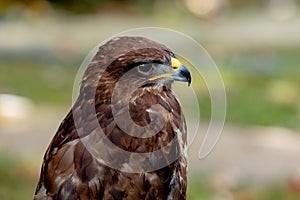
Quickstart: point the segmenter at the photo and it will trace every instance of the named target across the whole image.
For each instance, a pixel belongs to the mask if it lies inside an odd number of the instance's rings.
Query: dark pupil
[[[143,64],[139,66],[139,71],[144,72],[148,72],[152,67],[152,65],[150,64]]]

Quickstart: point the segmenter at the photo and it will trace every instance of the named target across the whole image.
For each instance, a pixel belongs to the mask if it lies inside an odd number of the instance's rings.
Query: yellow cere
[[[176,71],[180,69],[181,62],[178,59],[171,57],[171,66],[174,72],[175,71]],[[155,80],[161,78],[165,78],[170,77],[173,75],[169,73],[165,73],[167,74],[163,74],[152,77],[148,79],[148,80],[152,81],[150,80]]]
[[[171,66],[174,71],[178,71],[176,70],[180,69],[180,65],[181,65],[180,61],[175,58],[171,57]]]

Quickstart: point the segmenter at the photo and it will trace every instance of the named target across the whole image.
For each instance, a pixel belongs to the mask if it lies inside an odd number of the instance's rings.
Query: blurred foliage
[[[300,99],[300,81],[299,77],[300,71],[298,67],[298,56],[299,50],[295,49],[288,50],[282,49],[267,55],[259,50],[254,51],[240,52],[233,55],[228,55],[225,59],[217,58],[216,62],[222,64],[219,68],[222,74],[225,84],[228,102],[227,113],[227,122],[250,124],[281,126],[299,129],[300,104],[298,100]],[[73,58],[77,63],[62,62],[54,56],[49,59],[36,58],[31,60],[2,58],[0,61],[0,89],[1,93],[11,93],[27,97],[39,103],[71,105],[73,85],[77,70],[80,64],[79,58]],[[199,105],[201,112],[201,118],[210,119],[210,97],[208,93],[202,91],[203,87],[198,89],[199,98],[200,100]],[[193,80],[193,85],[203,85],[203,80]]]
[[[54,9],[58,9],[68,13],[78,14],[83,13],[97,13],[109,11],[128,12],[138,12],[153,11],[157,8],[155,5],[162,2],[159,0],[84,0],[80,1],[74,0],[18,0],[2,0],[0,3],[0,10],[9,9],[15,7],[23,7],[34,11],[41,12],[50,11],[50,12]],[[240,11],[245,9],[260,9],[266,6],[268,2],[267,0],[263,1],[257,1],[259,0],[251,1],[227,0],[226,3],[231,6],[232,11]],[[186,0],[179,0],[175,1],[171,0],[164,0],[164,5],[172,5],[178,3],[183,5]],[[300,3],[300,0],[295,0],[296,3]]]
[[[75,68],[63,68],[59,66],[33,63],[17,62],[6,62],[2,60],[0,63],[1,68],[0,71],[0,89],[1,93],[11,93],[16,94],[22,96],[28,97],[38,103],[56,104],[71,105],[72,101],[72,96],[73,82],[75,78],[76,74]]]
[[[0,6],[0,10],[9,9],[15,7],[21,7],[32,10],[38,12],[43,12],[47,11],[50,12],[54,9],[58,9],[63,11],[67,13],[79,14],[84,13],[94,13],[105,12],[105,10],[109,10],[109,12],[116,10],[119,12],[129,11],[127,12],[135,11],[135,12],[140,10],[147,11],[153,9],[154,7],[155,0],[84,0],[80,1],[74,0],[66,0],[62,1],[58,0],[30,0],[32,1],[24,0],[13,0],[11,1],[1,1]]]
[[[30,163],[24,163],[20,158],[13,155],[7,155],[1,154],[0,157],[0,199],[3,200],[28,200],[33,198],[34,190],[35,186],[37,182],[37,177],[35,177],[33,171],[30,171],[27,166]]]
[[[298,67],[299,57],[299,49],[278,49],[275,51],[266,53],[261,49],[252,50],[230,53],[223,58],[215,59],[216,63],[221,63],[219,66],[225,84],[227,96],[227,114],[226,118],[227,122],[262,125],[281,126],[299,129],[300,111],[300,105],[299,101],[300,97],[300,78],[299,80],[300,68]],[[202,116],[207,119],[210,117],[210,99],[209,95],[199,91],[200,107]]]
[[[237,186],[236,188],[231,188],[227,185],[223,185],[222,187],[214,185],[212,180],[205,177],[200,177],[199,175],[197,176],[190,177],[190,181],[188,187],[188,191],[187,195],[188,199],[193,200],[205,199],[206,200],[218,200],[216,199],[225,200],[229,199],[238,200],[298,200],[300,197],[300,193],[292,191],[288,188],[288,184],[284,181],[277,183],[272,184],[268,186],[258,186],[246,184]]]
[[[267,187],[261,187],[253,186],[249,187],[249,185],[239,186],[236,188],[227,188],[226,184],[221,187],[216,187],[213,180],[203,176],[191,174],[189,177],[189,181],[187,193],[187,199],[192,200],[197,200],[201,199],[210,200],[223,199],[252,200],[298,200],[300,197],[299,191],[294,191],[290,189],[288,184],[285,180]],[[14,155],[8,155],[0,154],[0,200],[27,200],[32,199],[38,179],[36,171],[37,171],[36,167],[33,167],[30,158],[25,161]]]
[[[134,10],[136,11],[139,7],[141,9],[148,10],[148,8],[152,8],[154,3],[154,0],[84,0],[80,2],[80,4],[75,0],[67,0],[63,1],[57,0],[51,0],[47,1],[49,2],[54,6],[61,9],[69,11],[75,13],[97,12],[100,12],[106,10],[104,9],[114,10],[118,10],[120,11],[125,9],[129,10],[133,8],[138,8]]]
[[[233,50],[222,48],[226,53],[219,55],[213,51],[212,55],[219,68],[223,78],[227,92],[227,122],[249,124],[281,126],[300,129],[300,89],[299,48],[279,47],[259,48],[250,48],[246,47]],[[39,104],[50,104],[70,106],[72,101],[72,92],[74,80],[78,69],[85,55],[80,55],[71,50],[64,53],[51,49],[46,51],[32,47],[18,51],[4,48],[0,52],[0,93],[9,93],[27,97]],[[60,1],[56,0],[12,0],[0,1],[0,16],[12,15],[24,17],[24,13],[19,14],[21,10],[28,10],[40,13],[51,13],[55,16],[61,13],[73,14],[92,13],[150,13],[156,10],[159,0],[86,0],[81,1],[71,0]],[[0,199],[32,199],[37,179],[37,169],[33,169],[31,160],[24,161],[14,156],[0,154]],[[260,188],[250,185],[241,186],[225,190],[234,199],[253,200],[293,200],[300,199],[300,193],[289,190],[286,181],[281,182]],[[209,178],[199,176],[189,175],[188,199],[203,199],[207,200],[224,199],[222,191],[215,187]],[[230,12],[242,12],[246,9],[258,9],[265,8],[268,1],[250,1],[228,0]],[[201,88],[197,88],[200,101],[201,118],[210,119],[210,95]],[[181,19],[181,15],[169,17],[162,14],[160,18],[163,21],[172,22],[180,19],[184,23],[190,18]],[[175,1],[167,0],[165,4],[171,11]],[[187,27],[178,25],[178,21],[173,23],[180,28],[193,28],[187,22]],[[194,85],[203,84],[203,80],[192,80]],[[63,46],[64,37],[58,43]],[[168,9],[160,5],[163,10]],[[294,1],[300,4],[300,0]]]
[[[232,60],[224,61],[224,65],[222,69],[227,91],[228,104],[227,119],[234,122],[243,123],[265,125],[285,126],[295,128],[300,128],[299,124],[300,108],[299,100],[300,96],[299,87],[300,89],[300,80],[299,78],[300,70],[298,66],[298,57],[299,49],[282,50],[278,49],[277,52],[267,53],[260,50],[256,52],[242,52],[236,57],[229,55]]]

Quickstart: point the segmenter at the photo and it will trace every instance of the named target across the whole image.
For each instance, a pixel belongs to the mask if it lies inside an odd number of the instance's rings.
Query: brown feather
[[[186,128],[184,118],[178,101],[172,93],[170,88],[165,86],[155,87],[151,84],[137,89],[130,98],[129,105],[130,116],[135,123],[140,126],[148,125],[151,120],[147,109],[156,104],[160,105],[166,111],[153,120],[158,122],[162,119],[166,122],[158,134],[147,138],[134,137],[122,131],[115,121],[110,104],[115,85],[124,74],[141,62],[154,62],[170,65],[170,57],[176,57],[167,47],[153,41],[139,37],[120,37],[109,41],[101,46],[84,73],[80,90],[80,94],[72,109],[63,121],[48,148],[45,154],[39,182],[37,186],[34,199],[134,199],[186,199]],[[114,144],[126,151],[140,153],[152,152],[165,147],[163,155],[145,158],[148,164],[165,163],[165,167],[151,172],[129,173],[110,168],[103,162],[104,158],[114,160],[116,165],[123,163],[124,168],[129,160],[139,163],[134,157],[116,159],[117,151],[113,150],[106,155],[100,153],[103,159],[96,158],[86,149],[85,142],[93,146],[103,139],[97,133],[99,124],[108,139]],[[123,115],[127,107],[127,101],[120,99],[116,115]],[[125,98],[128,93],[126,88],[119,93]],[[131,133],[137,131],[135,127],[127,126]],[[77,120],[75,125],[74,116],[81,116]],[[175,161],[171,159],[174,155],[178,157]],[[96,113],[96,120],[93,115],[93,109]],[[126,119],[122,124],[127,125]],[[140,165],[142,169],[147,166]],[[131,82],[136,80],[127,80]],[[82,133],[78,132],[79,128]]]

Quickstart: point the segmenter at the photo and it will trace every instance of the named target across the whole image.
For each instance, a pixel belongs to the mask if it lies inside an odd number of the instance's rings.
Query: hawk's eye
[[[153,69],[153,65],[148,63],[144,64],[142,64],[137,67],[138,71],[139,72],[145,75],[149,74],[152,70]]]

